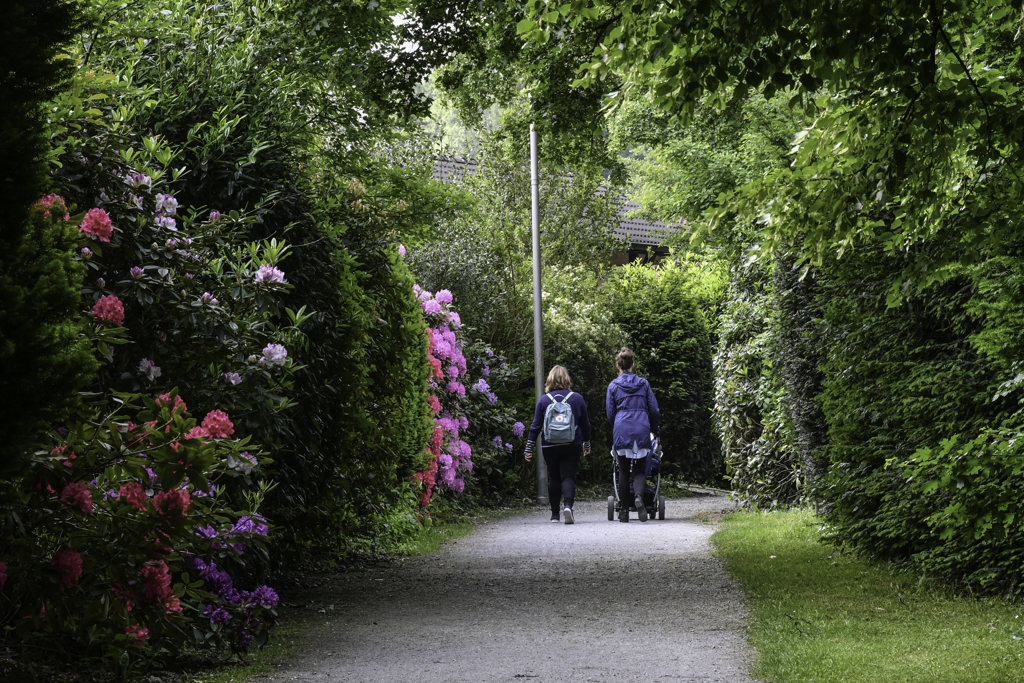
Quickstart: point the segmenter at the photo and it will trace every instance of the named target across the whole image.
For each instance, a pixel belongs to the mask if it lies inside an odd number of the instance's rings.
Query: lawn
[[[819,542],[819,524],[812,512],[800,510],[768,513],[744,512],[727,516],[712,539],[716,551],[745,592],[751,612],[750,641],[758,651],[753,676],[772,683],[841,681],[846,682],[1024,682],[1024,604],[996,598],[976,599],[955,594],[916,575],[900,573]]]

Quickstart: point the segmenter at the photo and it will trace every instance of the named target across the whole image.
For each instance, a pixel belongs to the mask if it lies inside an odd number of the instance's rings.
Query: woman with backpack
[[[590,452],[591,427],[585,402],[581,395],[571,391],[571,382],[567,369],[557,364],[549,372],[545,386],[545,394],[536,402],[535,415],[526,444],[525,459],[531,461],[538,434],[541,438],[542,453],[548,470],[548,492],[552,512],[550,522],[559,523],[560,500],[564,499],[564,509],[562,513],[565,524],[574,524],[573,506],[575,490],[575,479],[580,457]]]
[[[606,400],[606,414],[613,427],[613,451],[617,458],[619,474],[619,522],[629,522],[630,500],[634,501],[640,522],[646,522],[648,517],[643,498],[646,482],[648,456],[652,448],[651,434],[657,435],[660,415],[658,405],[648,381],[633,374],[634,354],[629,348],[623,348],[617,356],[616,363],[619,376],[608,385]],[[633,496],[630,495],[630,467],[636,472],[633,481]]]

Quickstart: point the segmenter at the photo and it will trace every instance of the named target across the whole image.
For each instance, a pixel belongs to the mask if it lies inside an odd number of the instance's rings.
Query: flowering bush
[[[414,290],[428,324],[428,362],[432,371],[428,382],[431,393],[428,402],[434,417],[435,426],[427,449],[428,461],[426,469],[414,475],[422,484],[420,499],[422,506],[429,504],[434,488],[440,486],[457,493],[463,493],[474,467],[473,454],[491,451],[505,455],[511,450],[501,437],[492,433],[516,431],[512,424],[513,409],[498,407],[498,399],[485,378],[491,375],[490,362],[497,360],[502,372],[507,367],[486,347],[466,344],[461,335],[462,324],[458,313],[451,308],[453,297],[450,291],[443,289],[434,294],[415,286]],[[488,474],[494,469],[488,457]],[[470,361],[466,356],[466,349],[472,350]],[[522,425],[519,425],[517,437],[522,436]],[[479,377],[471,383],[470,376]],[[467,439],[474,441],[472,447]]]
[[[67,649],[105,657],[115,663],[137,665],[189,643],[229,646],[237,650],[263,643],[275,617],[276,593],[265,585],[249,591],[236,588],[224,568],[236,565],[252,543],[260,552],[269,529],[252,510],[235,512],[226,493],[228,482],[245,477],[236,464],[243,460],[265,461],[245,438],[232,440],[224,427],[229,417],[219,410],[201,438],[188,436],[198,423],[174,390],[156,400],[137,395],[118,394],[114,410],[50,435],[58,445],[48,454],[37,455],[19,490],[4,498],[0,506],[12,532],[0,538],[0,626],[25,641],[59,639]]]

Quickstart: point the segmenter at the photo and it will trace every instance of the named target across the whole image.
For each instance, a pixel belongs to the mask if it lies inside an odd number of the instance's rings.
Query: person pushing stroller
[[[634,354],[629,348],[622,348],[616,359],[619,376],[608,385],[606,400],[606,415],[613,428],[613,450],[617,459],[619,474],[619,522],[629,522],[630,470],[634,469],[633,489],[636,509],[641,522],[646,522],[648,517],[643,498],[646,482],[646,468],[647,458],[652,448],[651,434],[658,435],[660,411],[648,381],[633,374]]]

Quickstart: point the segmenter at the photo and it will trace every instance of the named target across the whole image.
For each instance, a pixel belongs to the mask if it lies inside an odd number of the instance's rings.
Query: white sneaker
[[[563,512],[564,523],[568,525],[570,524],[574,524],[574,516],[573,512],[571,508],[566,507]]]

